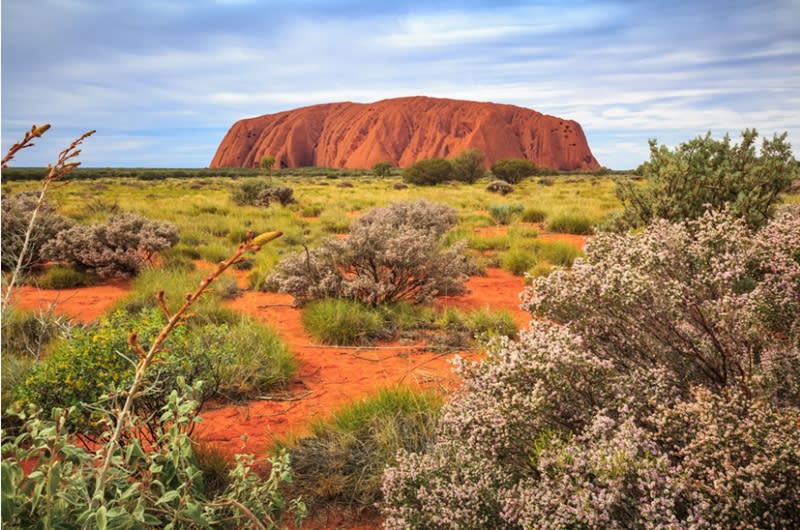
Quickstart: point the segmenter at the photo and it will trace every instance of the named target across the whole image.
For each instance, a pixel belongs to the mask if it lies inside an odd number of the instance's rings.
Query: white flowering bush
[[[800,522],[800,436],[800,232],[800,209],[788,208],[757,232],[727,212],[709,212],[697,220],[680,223],[657,222],[636,236],[598,235],[570,272],[561,270],[538,280],[523,297],[534,318],[530,330],[521,333],[519,342],[498,341],[482,363],[457,363],[465,384],[443,409],[436,440],[423,453],[400,453],[397,465],[386,470],[383,483],[385,524],[388,529],[569,528],[797,528]]]
[[[267,280],[267,284],[280,291],[292,294],[297,304],[328,297],[350,298],[369,305],[402,300],[421,303],[439,294],[463,294],[469,264],[464,253],[465,244],[461,242],[446,248],[444,236],[456,221],[455,212],[449,207],[422,200],[417,201],[392,203],[386,207],[373,209],[352,224],[349,235],[346,239],[332,238],[325,239],[318,248],[300,252],[287,257],[277,264],[276,270]]]

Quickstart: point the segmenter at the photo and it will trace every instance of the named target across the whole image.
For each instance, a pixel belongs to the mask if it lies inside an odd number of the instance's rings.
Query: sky
[[[756,128],[763,137],[785,132],[800,159],[800,0],[632,2],[416,1],[403,2],[302,0],[290,1],[223,0],[3,0],[0,5],[2,45],[1,84],[2,148],[4,152],[34,124],[49,122],[53,128],[33,147],[17,155],[12,166],[45,166],[74,138],[90,128],[98,132],[86,141],[80,158],[86,167],[207,167],[224,135],[235,120],[321,103],[341,101],[370,102],[393,97],[421,95],[513,104],[579,122],[599,163],[613,169],[632,169],[648,158],[648,139],[671,146],[709,132],[716,138],[728,133],[735,139],[744,128]]]

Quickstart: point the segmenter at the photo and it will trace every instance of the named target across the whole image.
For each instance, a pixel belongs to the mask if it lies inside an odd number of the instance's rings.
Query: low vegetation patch
[[[367,344],[377,339],[388,338],[387,324],[382,311],[357,301],[341,299],[325,299],[312,302],[304,308],[302,317],[305,328],[313,338],[323,344],[346,345]]]
[[[547,223],[547,228],[552,232],[573,234],[580,235],[591,235],[594,230],[595,222],[588,217],[579,213],[561,213],[551,218]]]
[[[312,423],[311,435],[287,443],[293,467],[293,482],[286,488],[288,496],[300,496],[313,507],[332,503],[357,508],[368,508],[381,498],[381,479],[384,467],[395,464],[397,451],[420,451],[432,440],[442,399],[438,393],[398,387],[381,390],[378,394],[354,402],[339,409],[329,419]]]

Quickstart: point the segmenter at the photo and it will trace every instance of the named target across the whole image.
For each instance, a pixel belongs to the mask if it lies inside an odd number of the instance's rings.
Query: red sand
[[[55,312],[85,323],[95,320],[102,315],[129,292],[129,286],[127,282],[118,282],[116,283],[79,288],[56,290],[40,289],[28,286],[18,287],[12,294],[12,304],[23,309],[46,309],[52,306]]]

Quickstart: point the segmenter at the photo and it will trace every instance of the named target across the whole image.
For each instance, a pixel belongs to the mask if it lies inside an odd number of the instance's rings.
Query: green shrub
[[[473,183],[484,176],[486,172],[483,167],[483,163],[485,159],[485,154],[477,148],[470,148],[463,151],[451,161],[453,169],[453,175],[456,180],[468,183]]]
[[[742,131],[742,143],[732,145],[727,134],[720,142],[711,138],[711,133],[691,140],[671,150],[666,146],[658,146],[655,140],[650,140],[650,159],[642,165],[642,173],[647,180],[643,187],[627,179],[619,182],[616,192],[625,210],[611,223],[612,227],[625,229],[643,226],[659,218],[675,221],[698,218],[704,214],[709,205],[718,210],[729,204],[731,210],[752,227],[762,226],[771,218],[781,198],[780,194],[790,186],[793,178],[798,174],[786,133],[763,140],[760,155],[756,154],[756,141],[758,134],[753,128]]]
[[[494,236],[488,237],[474,236],[470,236],[467,240],[469,248],[480,251],[499,250],[505,250],[509,248],[510,244],[510,238],[507,236]]]
[[[532,223],[536,223],[543,222],[546,217],[546,212],[538,208],[532,207],[527,207],[522,213],[522,221]]]
[[[318,217],[324,210],[324,206],[320,204],[311,204],[303,207],[300,214],[304,217]]]
[[[158,307],[156,296],[159,290],[163,290],[168,308],[174,313],[184,302],[186,293],[194,291],[207,274],[200,272],[189,273],[185,271],[174,269],[147,269],[140,274],[133,283],[131,293],[114,305],[114,309],[122,309],[134,315],[144,308]],[[240,318],[235,312],[221,306],[221,298],[219,293],[212,289],[202,296],[192,307],[193,323],[237,323]]]
[[[421,451],[433,437],[442,400],[440,395],[433,392],[396,387],[382,390],[377,394],[349,404],[336,411],[329,419],[314,422],[311,427],[311,435],[295,441],[289,450],[293,468],[293,482],[289,488],[290,495],[300,495],[310,504],[336,503],[363,508],[371,506],[381,498],[381,479],[384,468],[395,463],[398,451]]]
[[[434,185],[454,179],[455,175],[452,164],[448,160],[441,158],[435,158],[427,160],[422,160],[403,170],[403,178],[405,182],[418,185]]]
[[[14,354],[4,350],[1,359],[0,376],[1,380],[0,387],[1,393],[0,397],[3,407],[3,423],[6,423],[5,410],[16,400],[20,388],[26,380],[35,364],[35,359],[31,356]],[[6,429],[5,424],[2,428]]]
[[[488,209],[490,216],[498,223],[502,225],[506,225],[510,224],[513,218],[523,213],[524,207],[520,204],[499,204],[495,205],[490,205]]]
[[[515,158],[506,158],[496,162],[491,166],[491,170],[495,177],[506,182],[513,184],[520,182],[525,178],[537,174],[538,170],[537,166],[528,160]]]
[[[560,241],[545,242],[537,241],[535,249],[540,258],[554,265],[566,267],[571,267],[576,258],[583,255],[581,251],[568,243]]]
[[[530,251],[526,249],[518,247],[515,247],[506,252],[502,259],[502,268],[517,276],[521,276],[537,262],[536,256]]]
[[[373,167],[373,173],[378,177],[382,178],[387,176],[391,173],[392,167],[388,162],[377,162]]]
[[[579,213],[562,213],[557,215],[548,221],[547,226],[550,231],[560,233],[565,233],[581,235],[589,235],[593,233],[593,229],[595,224],[593,220]]]
[[[343,210],[337,208],[326,210],[319,216],[319,222],[323,231],[330,233],[334,233],[343,234],[348,232],[352,221]]]
[[[137,413],[144,418],[149,418],[166,403],[167,396],[175,389],[178,376],[190,381],[205,381],[201,402],[219,390],[226,396],[238,396],[268,389],[276,384],[285,382],[294,370],[294,364],[287,348],[271,330],[264,328],[251,319],[243,319],[235,324],[209,324],[194,328],[179,326],[172,331],[157,364],[151,367],[146,391],[136,403]],[[83,403],[93,404],[103,395],[116,389],[128,387],[133,377],[135,353],[128,348],[128,335],[135,330],[144,350],[165,324],[165,318],[160,309],[146,309],[132,316],[120,310],[102,318],[97,325],[75,330],[69,338],[56,345],[52,355],[35,367],[20,390],[19,397],[48,411],[56,407],[66,408]],[[101,420],[91,408],[83,408],[70,424],[87,435],[95,432]]]
[[[322,299],[309,304],[304,308],[302,317],[304,325],[310,335],[323,344],[346,345],[363,344],[368,343],[375,339],[386,338],[388,334],[387,323],[381,311],[358,302],[344,299]]]
[[[50,267],[43,273],[37,276],[34,280],[35,285],[43,289],[67,289],[87,286],[97,284],[100,280],[96,275],[90,272],[79,270],[71,266],[55,265]]]
[[[548,276],[552,271],[553,269],[549,262],[544,261],[538,263],[531,268],[528,272],[529,277],[534,279],[536,278]],[[531,282],[526,279],[526,285],[531,285]]]
[[[242,206],[249,205],[256,205],[260,193],[268,189],[270,185],[267,181],[261,178],[247,178],[240,182],[232,194],[231,198],[235,204]]]
[[[506,336],[510,338],[515,338],[519,330],[517,325],[510,311],[504,309],[500,310],[493,310],[487,307],[484,307],[473,311],[468,314],[465,322],[467,327],[475,338],[490,338],[498,336]]]

